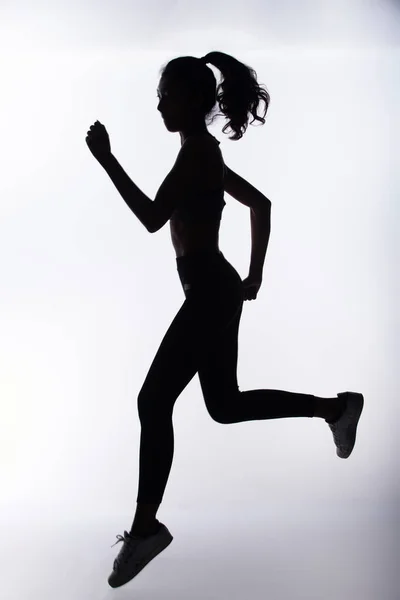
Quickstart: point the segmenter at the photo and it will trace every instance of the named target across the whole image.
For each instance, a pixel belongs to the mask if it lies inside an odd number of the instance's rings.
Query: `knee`
[[[227,424],[231,423],[231,421],[227,412],[228,411],[222,411],[220,407],[216,408],[215,406],[206,405],[209,414],[214,421],[220,424]]]
[[[214,421],[220,424],[230,424],[236,422],[236,409],[240,404],[240,393],[238,387],[230,387],[225,384],[223,387],[219,386],[203,388],[203,396],[208,413]]]
[[[161,393],[151,394],[140,392],[137,399],[137,408],[140,422],[148,421],[155,422],[153,421],[163,420],[172,416],[172,406],[167,402],[165,397]]]
[[[214,421],[220,424],[230,424],[231,422],[232,421],[225,416],[227,415],[217,415],[215,416],[211,415]]]
[[[140,421],[146,419],[146,420],[157,415],[158,410],[156,404],[154,397],[151,396],[142,392],[138,394],[137,403],[137,408]]]

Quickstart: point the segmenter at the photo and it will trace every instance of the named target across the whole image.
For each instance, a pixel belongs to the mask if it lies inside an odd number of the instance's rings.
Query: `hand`
[[[105,126],[98,121],[97,121],[89,128],[88,134],[86,138],[86,142],[91,152],[96,159],[100,162],[105,158],[111,155],[111,150],[109,137],[107,132]]]
[[[250,275],[243,280],[244,294],[244,300],[251,300],[256,299],[257,295],[262,283],[262,276]]]

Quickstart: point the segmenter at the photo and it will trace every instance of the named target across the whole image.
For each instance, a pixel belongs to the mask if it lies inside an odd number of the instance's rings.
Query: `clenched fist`
[[[111,150],[109,137],[107,132],[105,126],[98,121],[96,121],[90,128],[87,133],[86,142],[91,152],[96,159],[100,162],[111,154]]]
[[[250,275],[242,281],[243,286],[244,290],[244,300],[252,300],[256,299],[260,288],[262,283],[262,276],[254,275]]]

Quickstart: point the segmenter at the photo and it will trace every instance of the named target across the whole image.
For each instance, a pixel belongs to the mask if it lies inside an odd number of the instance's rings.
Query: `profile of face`
[[[198,107],[200,99],[191,97],[185,89],[165,77],[161,77],[157,90],[157,94],[159,101],[157,109],[161,114],[167,129],[172,132],[180,131],[181,132],[205,128],[205,124],[204,117],[196,116],[196,108]]]

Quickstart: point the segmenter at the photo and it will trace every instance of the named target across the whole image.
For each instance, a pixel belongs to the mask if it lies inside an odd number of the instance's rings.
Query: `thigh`
[[[198,371],[199,379],[206,407],[211,417],[218,422],[224,422],[225,417],[229,414],[229,407],[234,401],[239,391],[237,376],[238,348],[238,339],[240,320],[242,312],[243,302],[242,302],[232,320],[228,323],[226,327],[210,346],[208,352],[204,353],[200,360]]]
[[[233,307],[231,302],[224,302],[222,298],[214,299],[207,295],[188,293],[186,299],[170,325],[156,353],[139,394],[140,401],[139,405],[142,412],[146,408],[150,410],[155,407],[172,410],[175,401],[203,364],[203,370],[209,368],[208,355],[214,356],[215,349],[221,345],[231,348],[227,337],[223,342],[225,331],[227,327],[234,337],[235,326],[228,327],[237,311],[237,306]]]

